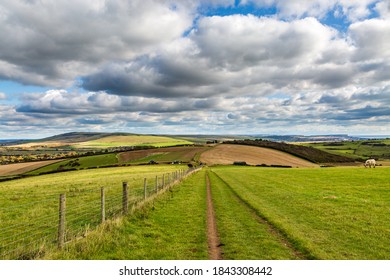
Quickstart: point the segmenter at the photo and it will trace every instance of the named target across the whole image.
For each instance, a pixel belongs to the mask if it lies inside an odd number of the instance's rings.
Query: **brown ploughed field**
[[[305,160],[283,152],[267,148],[258,147],[242,145],[221,144],[201,154],[200,161],[209,165],[226,164],[232,164],[235,162],[245,162],[250,165],[259,165],[263,164],[270,165],[280,165],[296,167],[318,167],[318,165]]]
[[[19,163],[3,165],[0,165],[0,176],[6,176],[17,175],[34,170],[47,165],[55,163],[62,160],[49,160],[45,161],[31,162]]]

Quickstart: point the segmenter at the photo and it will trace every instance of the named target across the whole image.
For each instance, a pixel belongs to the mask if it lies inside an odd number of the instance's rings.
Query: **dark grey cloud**
[[[388,107],[375,107],[368,105],[366,106],[361,108],[346,110],[346,111],[332,117],[328,116],[330,118],[343,121],[344,120],[365,120],[369,121],[379,117],[386,117],[387,121],[389,121],[390,119],[390,108]]]
[[[130,63],[110,65],[100,72],[83,78],[82,83],[83,88],[90,91],[105,91],[113,94],[135,96],[170,97],[179,97],[193,95],[197,94],[194,88],[205,87],[218,83],[218,78],[209,75],[204,71],[199,71],[199,67],[196,64],[200,62],[198,60],[182,56],[178,58],[160,55],[155,57],[145,56],[140,57]]]
[[[2,50],[0,54],[0,77],[6,78],[26,83],[42,85],[53,85],[57,86],[72,83],[74,79],[83,74],[88,73],[101,64],[114,60],[125,60],[130,59],[139,54],[150,51],[159,46],[181,36],[192,24],[191,11],[182,5],[177,5],[174,10],[168,1],[143,0],[125,1],[93,1],[59,0],[53,5],[46,0],[42,1],[35,1],[5,0],[0,3],[0,42]]]
[[[76,93],[78,92],[69,93],[63,90],[51,90],[43,94],[25,94],[21,105],[17,106],[15,109],[17,113],[33,115],[37,118],[40,117],[44,118],[50,115],[59,117],[60,116],[101,115],[105,115],[128,112],[145,112],[142,114],[153,113],[169,113],[193,111],[212,109],[213,110],[218,110],[220,100],[216,98],[204,99],[195,98],[169,99],[163,99],[140,97],[131,97],[110,95],[104,92]]]
[[[355,75],[354,70],[350,67],[346,66],[348,67],[341,67],[325,69],[318,71],[316,77],[314,77],[313,81],[317,84],[332,88],[337,88],[349,85],[354,77]]]

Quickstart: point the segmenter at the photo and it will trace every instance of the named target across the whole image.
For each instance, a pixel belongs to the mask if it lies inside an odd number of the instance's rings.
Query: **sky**
[[[390,0],[180,0],[1,0],[0,5],[0,139],[37,138],[73,131],[108,132],[123,132],[149,134],[288,134],[310,135],[319,134],[390,135]]]

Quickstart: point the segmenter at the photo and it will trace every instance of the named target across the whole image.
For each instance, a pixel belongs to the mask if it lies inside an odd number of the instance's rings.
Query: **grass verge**
[[[141,260],[172,260],[207,259],[207,242],[205,230],[205,206],[205,192],[204,170],[190,176],[183,182],[167,191],[156,200],[136,211],[133,215],[119,219],[113,222],[108,222],[96,231],[89,234],[87,238],[67,245],[63,251],[55,251],[46,255],[45,259],[118,259]]]

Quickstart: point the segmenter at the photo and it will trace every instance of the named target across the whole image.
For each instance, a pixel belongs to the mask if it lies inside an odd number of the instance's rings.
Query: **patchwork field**
[[[111,153],[73,158],[64,160],[24,163],[20,165],[8,165],[0,166],[0,176],[19,174],[36,175],[59,171],[111,166],[126,164],[145,164],[151,161],[159,163],[169,163],[175,161],[184,163],[195,162],[201,162],[208,165],[230,165],[237,161],[244,161],[250,165],[265,165],[269,166],[273,165],[297,167],[318,167],[318,165],[292,155],[274,149],[243,145],[222,144],[213,146],[191,146],[169,147],[139,150],[116,153]]]
[[[283,152],[278,151],[273,149],[241,145],[236,145],[224,144],[222,145],[218,145],[202,154],[200,158],[201,161],[209,165],[224,164],[232,164],[237,161],[243,161],[250,165],[259,165],[263,164],[270,165],[285,165],[295,167],[318,167],[318,165]]]
[[[314,143],[301,143],[305,146],[310,146],[327,152],[339,155],[346,155],[355,159],[362,159],[364,160],[370,157],[382,160],[390,160],[390,139],[385,139],[381,140],[364,140],[356,141],[336,142]]]
[[[26,172],[31,175],[69,169],[80,169],[75,171],[30,177],[11,181],[0,182],[0,256],[25,259],[43,258],[48,259],[295,259],[390,259],[390,248],[386,245],[390,239],[390,180],[390,169],[385,161],[379,161],[382,165],[374,169],[361,166],[325,168],[293,155],[270,148],[236,144],[220,144],[216,145],[166,147],[124,152],[114,152],[59,161],[49,161],[0,166],[0,173],[9,176]],[[67,192],[67,240],[73,240],[77,237],[86,236],[83,240],[69,243],[63,250],[57,250],[55,245],[58,223],[58,205],[59,193]],[[201,162],[209,165],[176,186],[158,194],[158,187],[170,181],[188,165],[163,165],[174,161],[189,163]],[[119,214],[124,213],[122,185],[124,181],[128,182],[130,205],[134,205],[142,200],[146,202],[131,215],[117,219]],[[101,187],[105,187],[107,217],[116,219],[101,225]],[[131,136],[117,136],[99,143],[110,145]],[[235,162],[245,162],[251,166],[231,166]],[[149,163],[154,160],[159,165],[125,166]],[[144,199],[147,194],[157,198],[148,202]],[[296,168],[274,168],[269,166],[288,166]],[[101,141],[102,137],[87,142]]]

